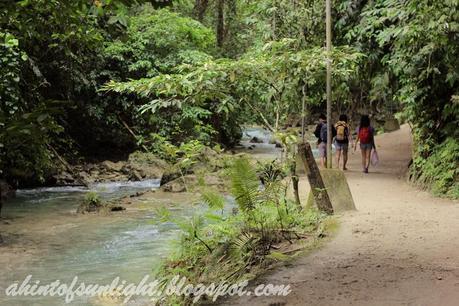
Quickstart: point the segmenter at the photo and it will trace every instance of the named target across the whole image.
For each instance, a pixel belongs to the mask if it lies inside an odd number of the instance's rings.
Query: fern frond
[[[229,173],[231,181],[231,187],[232,193],[240,209],[244,211],[248,211],[253,210],[258,202],[259,189],[260,183],[257,175],[254,169],[250,164],[248,160],[244,158],[242,158],[234,161],[233,165],[230,169]]]
[[[202,201],[206,204],[212,209],[219,210],[223,209],[225,204],[225,200],[223,196],[219,193],[213,190],[209,189],[206,190],[201,193],[201,197]]]

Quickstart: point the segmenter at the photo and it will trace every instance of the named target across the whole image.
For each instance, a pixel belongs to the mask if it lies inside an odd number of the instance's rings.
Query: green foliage
[[[21,98],[20,87],[19,85],[21,73],[21,67],[27,59],[27,55],[19,49],[19,42],[12,34],[0,32],[0,57],[2,65],[1,64],[0,71],[2,78],[0,84],[0,100],[2,111],[9,115],[13,115],[17,112],[21,111],[21,106],[19,102]]]
[[[414,159],[413,166],[411,170],[412,172],[414,182],[425,188],[429,189],[436,195],[445,197],[443,196],[459,199],[459,142],[457,138],[447,138],[444,142],[436,147],[435,148],[432,155],[425,159],[419,157]]]
[[[198,22],[189,18],[183,17],[166,9],[155,10],[150,6],[143,6],[136,15],[130,16],[128,20],[129,24],[123,36],[112,42],[108,42],[104,52],[106,57],[119,67],[119,71],[122,79],[154,76],[160,73],[168,73],[180,64],[187,63],[191,64],[201,62],[211,57],[206,52],[212,51],[215,43],[215,38],[211,30],[203,26]]]
[[[104,90],[122,93],[134,93],[140,96],[154,98],[151,102],[142,107],[143,112],[152,111],[155,115],[160,109],[167,110],[174,109],[184,115],[190,111],[196,115],[202,114],[202,119],[209,118],[211,113],[220,117],[218,123],[224,122],[228,124],[238,120],[244,111],[251,112],[252,116],[256,116],[257,121],[273,131],[278,131],[281,123],[291,112],[300,110],[300,103],[301,85],[309,85],[310,103],[317,103],[323,99],[323,88],[325,77],[326,54],[322,48],[297,51],[297,40],[285,40],[266,44],[263,49],[252,52],[237,60],[220,59],[208,61],[203,64],[195,66],[185,65],[181,67],[180,73],[159,75],[153,78],[136,80],[122,83],[112,81],[105,86]],[[361,55],[346,47],[334,49],[333,58],[335,62],[334,76],[337,82],[348,79]],[[198,109],[210,111],[199,113]],[[238,111],[239,117],[234,117]]]
[[[283,197],[284,188],[280,182],[274,183],[270,187],[265,189],[261,188],[254,169],[246,159],[235,159],[228,174],[233,186],[232,192],[237,204],[237,209],[233,208],[233,214],[224,213],[224,207],[230,205],[221,195],[214,191],[206,189],[203,193],[202,200],[208,205],[209,209],[206,213],[192,216],[186,219],[174,219],[167,210],[163,209],[158,212],[158,218],[163,221],[176,223],[182,231],[179,243],[172,257],[165,261],[158,275],[167,279],[176,275],[185,276],[190,283],[216,283],[220,282],[233,283],[253,277],[259,267],[288,257],[278,251],[273,251],[272,246],[285,240],[289,241],[299,238],[304,233],[310,233],[318,230],[322,216],[314,211],[299,211],[297,205]],[[178,297],[178,303],[184,304],[183,297]]]
[[[54,153],[50,148],[59,142],[67,141],[59,138],[65,120],[60,120],[66,116],[64,110],[69,104],[57,102],[72,100],[89,83],[85,73],[92,64],[87,57],[101,39],[100,32],[93,27],[95,21],[91,16],[81,19],[84,9],[83,1],[56,1],[28,0],[26,1],[8,1],[0,3],[0,28],[4,31],[0,35],[0,52],[2,76],[0,83],[0,124],[2,128],[0,134],[0,142],[3,147],[1,151],[1,161],[2,175],[10,181],[23,185],[42,183],[48,178],[49,173],[59,165],[53,161]]]
[[[0,83],[0,167],[0,174],[10,180],[16,178],[27,184],[37,180],[44,181],[46,173],[52,166],[52,155],[47,148],[50,133],[57,133],[61,131],[61,127],[56,123],[50,114],[56,111],[51,102],[35,105],[28,105],[25,100],[25,96],[21,90],[21,84],[22,70],[28,59],[27,54],[20,49],[19,42],[11,33],[0,33],[0,57],[1,61],[0,72],[2,76]]]
[[[285,164],[281,163],[277,160],[271,160],[273,161],[265,162],[261,161],[257,161],[257,173],[259,178],[263,185],[267,185],[271,183],[277,182],[285,177],[286,173]]]
[[[352,45],[367,55],[367,60],[362,63],[353,86],[360,87],[352,90],[361,97],[368,96],[366,103],[371,104],[373,109],[379,104],[387,111],[395,111],[403,107],[401,116],[412,125],[415,145],[414,150],[414,166],[415,178],[421,179],[421,185],[425,180],[432,182],[438,180],[439,186],[445,186],[444,175],[452,176],[447,167],[441,166],[438,172],[433,172],[431,166],[443,161],[433,161],[441,155],[437,152],[443,151],[442,144],[449,138],[458,139],[459,110],[457,99],[459,84],[459,47],[458,29],[459,25],[459,15],[457,1],[438,1],[412,0],[406,1],[386,0],[367,2],[343,1],[339,6],[341,17],[337,24],[338,36],[343,41]],[[433,189],[443,192],[444,188],[438,186]]]
[[[300,1],[272,0],[250,1],[177,1],[133,1],[129,0],[79,1],[9,0],[0,2],[0,141],[1,175],[12,181],[31,183],[44,182],[53,170],[53,149],[68,158],[77,159],[78,155],[116,154],[140,148],[176,160],[182,157],[176,148],[195,139],[206,145],[220,144],[231,146],[239,143],[242,123],[259,123],[278,133],[290,114],[303,114],[302,101],[311,109],[323,107],[325,99],[325,68],[327,55],[323,48],[324,26],[324,2],[316,0]],[[333,90],[334,110],[350,113],[364,111],[376,116],[397,112],[412,125],[415,142],[414,158],[428,160],[448,138],[458,138],[458,90],[458,1],[396,0],[358,1],[343,0],[334,3]],[[285,149],[291,147],[288,136],[277,134]],[[423,171],[421,164],[417,163],[416,174]]]
[[[230,168],[229,174],[231,178],[231,187],[232,193],[240,209],[245,212],[249,212],[253,210],[261,200],[259,186],[260,188],[260,182],[257,175],[255,171],[247,159],[236,159],[234,163],[232,168]]]
[[[93,191],[86,193],[85,197],[77,209],[77,213],[80,213],[85,214],[83,213],[99,212],[104,209],[108,209],[108,207],[101,199],[98,193]]]
[[[85,196],[84,202],[88,205],[91,205],[100,206],[102,202],[100,198],[100,197],[97,192],[91,191],[93,192],[88,192]]]

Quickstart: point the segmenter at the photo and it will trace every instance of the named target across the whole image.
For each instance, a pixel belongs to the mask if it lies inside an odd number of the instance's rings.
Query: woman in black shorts
[[[362,115],[360,122],[360,126],[357,129],[357,139],[354,146],[354,151],[356,150],[357,144],[360,140],[360,145],[362,156],[362,165],[364,173],[368,173],[368,169],[370,164],[371,154],[372,149],[375,148],[374,137],[374,129],[370,123],[370,119],[368,115]]]

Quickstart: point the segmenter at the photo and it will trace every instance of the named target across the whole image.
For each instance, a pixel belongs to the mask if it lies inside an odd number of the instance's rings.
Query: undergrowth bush
[[[459,197],[459,140],[452,138],[447,138],[444,142],[435,148],[432,155],[425,159],[419,157],[415,159],[413,163],[411,179],[417,184],[424,188],[431,190],[435,195],[448,197],[458,199]]]
[[[306,233],[310,233],[318,230],[321,220],[324,216],[317,212],[312,210],[305,211],[300,209],[295,202],[285,198],[286,183],[280,179],[267,182],[262,187],[254,168],[246,158],[235,159],[227,174],[231,182],[231,193],[236,203],[231,205],[220,193],[211,189],[203,189],[202,194],[202,201],[208,205],[207,213],[195,215],[186,219],[174,219],[166,208],[158,210],[161,221],[173,222],[179,226],[182,232],[174,252],[163,264],[158,273],[166,283],[178,275],[186,278],[190,284],[219,284],[223,283],[232,284],[253,278],[257,273],[257,268],[271,264],[277,259],[287,257],[278,250],[280,244],[303,238]],[[168,304],[175,303],[183,305],[191,301],[192,297],[170,296],[166,298]]]

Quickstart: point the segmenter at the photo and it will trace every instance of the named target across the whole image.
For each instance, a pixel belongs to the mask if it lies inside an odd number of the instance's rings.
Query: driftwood
[[[333,214],[333,209],[328,193],[326,189],[321,175],[318,167],[316,163],[309,143],[303,142],[298,145],[298,154],[300,154],[303,164],[305,168],[313,196],[318,208],[322,211],[328,214]]]

